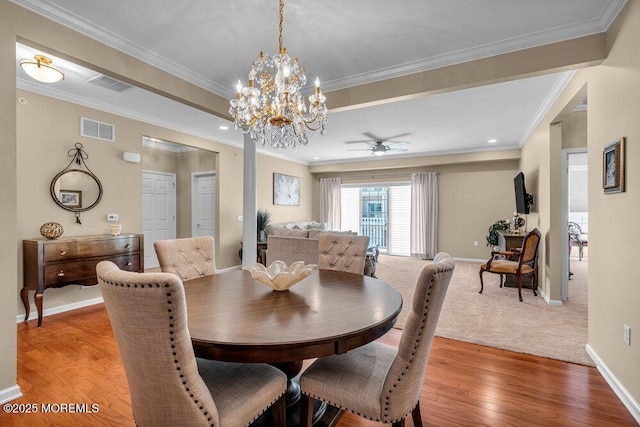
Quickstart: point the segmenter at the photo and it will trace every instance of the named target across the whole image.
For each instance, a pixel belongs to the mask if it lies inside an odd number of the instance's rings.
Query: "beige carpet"
[[[595,366],[585,350],[587,339],[587,260],[579,261],[572,257],[571,266],[574,276],[569,282],[569,300],[561,307],[550,306],[540,296],[534,297],[530,289],[522,289],[524,302],[519,302],[516,288],[499,288],[498,275],[486,274],[483,294],[479,294],[479,264],[467,262],[457,262],[436,331],[436,335],[462,341],[586,365]],[[396,288],[403,295],[404,305],[395,327],[401,329],[405,323],[417,278],[422,268],[430,262],[404,257],[381,255],[376,270],[377,277]]]

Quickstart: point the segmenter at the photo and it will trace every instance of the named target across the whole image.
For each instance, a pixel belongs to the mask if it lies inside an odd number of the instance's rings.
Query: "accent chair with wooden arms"
[[[187,281],[196,278],[216,274],[214,247],[214,239],[210,236],[200,236],[199,237],[163,240],[154,241],[154,246],[160,265],[162,271],[175,274],[183,281]]]
[[[420,393],[424,380],[430,350],[441,309],[456,262],[447,253],[438,257],[438,261],[424,267],[417,281],[410,313],[397,348],[375,341],[342,354],[319,358],[302,373],[299,384],[303,394],[301,406],[301,426],[311,426],[313,400],[319,400],[376,422],[391,423],[395,426],[404,426],[405,418],[411,413],[415,426],[422,426],[419,402]]]
[[[492,251],[490,259],[482,265],[479,272],[481,285],[479,293],[483,293],[483,273],[488,272],[500,275],[500,287],[503,287],[503,276],[508,274],[516,276],[519,300],[524,301],[521,294],[522,282],[523,277],[533,276],[532,285],[533,294],[537,297],[537,270],[536,265],[539,245],[541,237],[540,231],[536,228],[527,234],[524,238],[522,248],[518,248],[508,251]]]
[[[122,271],[111,261],[102,261],[96,267],[97,277],[125,370],[131,397],[132,412],[137,426],[247,426],[266,410],[270,410],[275,426],[285,426],[285,393],[287,386],[287,376],[278,369],[266,364],[232,363],[200,359],[195,357],[188,328],[186,303],[183,284],[176,275],[168,273],[137,273]]]
[[[318,269],[342,271],[363,275],[365,266],[366,254],[369,243],[369,236],[361,236],[346,234],[327,234],[321,233],[318,237]]]

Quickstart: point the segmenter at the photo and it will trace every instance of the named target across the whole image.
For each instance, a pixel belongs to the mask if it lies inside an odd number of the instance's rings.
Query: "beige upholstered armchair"
[[[369,243],[369,236],[362,236],[342,234],[320,234],[318,237],[318,268],[323,269],[343,271],[362,275],[364,272],[366,253]]]
[[[133,416],[138,426],[247,426],[270,407],[275,426],[285,426],[285,392],[287,385],[286,375],[270,365],[220,362],[195,358],[187,325],[187,315],[183,284],[176,275],[167,273],[137,273],[122,271],[111,261],[102,261],[96,267],[98,280],[125,370],[130,391]]]
[[[159,240],[154,242],[154,246],[160,265],[162,271],[172,273],[178,276],[183,281],[187,281],[195,278],[216,274],[214,247],[214,239],[210,236],[200,236],[200,237],[165,240]]]
[[[299,384],[303,395],[301,407],[301,426],[311,426],[313,399],[320,400],[377,422],[391,423],[395,426],[402,426],[406,417],[411,413],[415,426],[422,426],[419,399],[435,330],[445,296],[455,265],[454,261],[448,254],[438,254],[435,262],[424,267],[418,279],[409,316],[397,349],[375,341],[340,355],[333,355],[316,360],[301,376]]]

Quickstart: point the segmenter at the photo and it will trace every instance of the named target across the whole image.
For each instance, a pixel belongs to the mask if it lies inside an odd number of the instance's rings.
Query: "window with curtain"
[[[405,255],[410,255],[410,228],[411,192],[409,183],[400,183],[396,184],[379,184],[366,186],[358,185],[343,185],[341,191],[341,231],[356,231],[361,235],[370,236],[370,246],[378,246],[381,250],[390,254]]]

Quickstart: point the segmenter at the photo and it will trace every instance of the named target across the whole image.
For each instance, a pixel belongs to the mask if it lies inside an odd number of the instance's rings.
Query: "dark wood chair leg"
[[[272,417],[272,422],[274,427],[286,427],[286,394],[284,394],[271,406],[270,410]]]
[[[418,401],[412,412],[412,417],[414,425],[414,427],[423,427],[420,408],[420,404],[419,401]]]
[[[534,295],[535,296],[537,296],[537,290],[538,286],[537,277],[537,271],[534,270],[533,274],[532,283],[532,287]]]
[[[482,268],[479,273],[481,285],[481,288],[479,292],[481,294],[483,291],[483,275],[484,271]]]
[[[503,286],[504,278],[503,274],[500,274],[500,288],[504,287]]]
[[[521,275],[517,275],[517,281],[518,293],[520,302],[523,302],[523,299],[521,293],[521,287],[522,277]]]
[[[300,427],[312,427],[313,411],[313,402],[314,400],[310,397],[302,393],[300,404]]]

